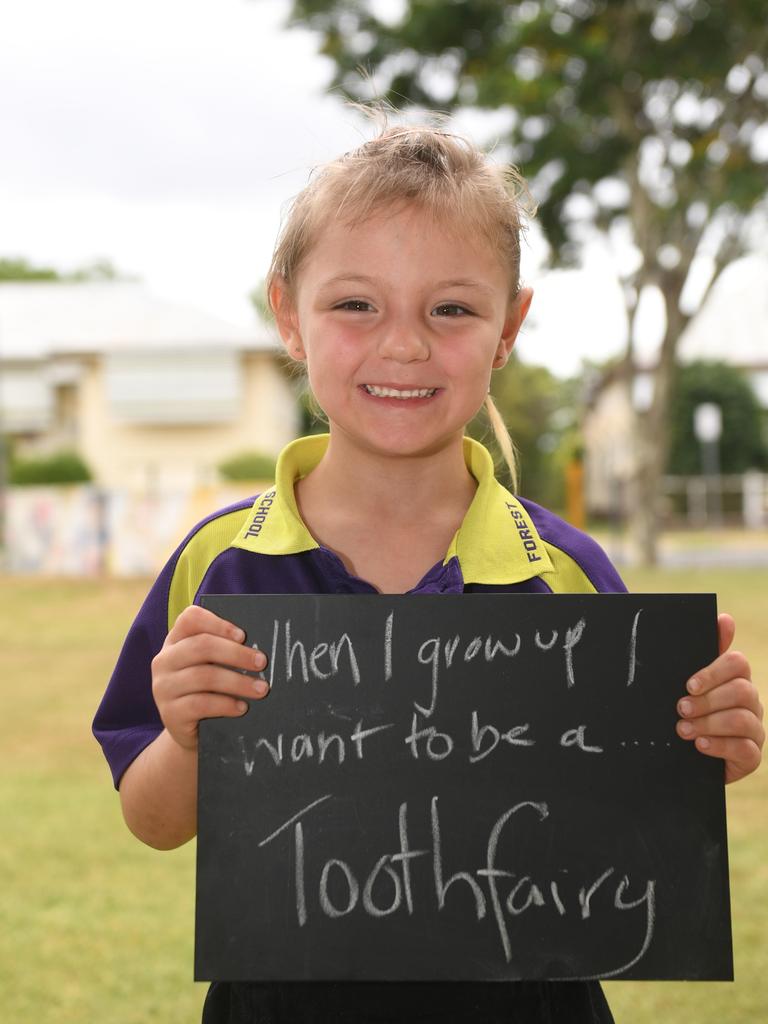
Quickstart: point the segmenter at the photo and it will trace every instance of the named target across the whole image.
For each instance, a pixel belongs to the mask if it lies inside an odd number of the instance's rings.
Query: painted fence
[[[263,483],[247,484],[200,488],[187,491],[160,492],[108,491],[86,485],[9,488],[6,502],[4,570],[11,573],[74,576],[154,576],[188,530],[212,511],[263,490]]]
[[[128,490],[107,491],[90,485],[9,488],[5,513],[5,554],[3,568],[10,573],[83,576],[154,576],[189,529],[212,511],[264,490],[264,482],[199,487],[191,490],[139,492]],[[667,519],[693,527],[717,526],[725,522],[750,530],[768,527],[768,474],[749,473],[742,476],[710,478],[666,478],[664,489]]]

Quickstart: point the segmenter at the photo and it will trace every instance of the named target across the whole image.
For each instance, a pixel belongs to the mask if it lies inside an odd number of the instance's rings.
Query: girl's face
[[[415,205],[378,213],[360,224],[332,223],[325,227],[299,272],[293,302],[276,285],[272,296],[279,330],[292,358],[306,360],[310,386],[330,422],[331,432],[365,450],[379,454],[410,456],[433,453],[461,441],[465,426],[480,408],[488,391],[492,369],[505,365],[532,298],[527,288],[510,300],[507,270],[485,240],[460,233],[453,224],[445,228]]]

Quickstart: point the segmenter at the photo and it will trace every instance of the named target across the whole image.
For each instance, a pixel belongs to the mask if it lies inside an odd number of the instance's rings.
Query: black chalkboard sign
[[[209,719],[200,725],[196,949],[197,980],[481,980],[601,978],[731,979],[732,967],[723,766],[675,736],[676,703],[690,674],[717,656],[714,595],[490,595],[462,596],[207,596],[204,605],[246,629],[247,641],[267,651],[272,692],[240,719]]]

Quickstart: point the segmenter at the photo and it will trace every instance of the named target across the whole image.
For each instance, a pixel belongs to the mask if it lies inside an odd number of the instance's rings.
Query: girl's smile
[[[419,403],[423,403],[432,399],[437,395],[440,389],[433,387],[415,387],[405,388],[392,385],[383,385],[363,384],[362,388],[365,394],[380,402],[390,402],[405,403],[412,405]]]
[[[408,390],[402,390],[395,387],[365,384],[363,386],[366,392],[373,397],[382,398],[391,398],[403,400],[430,398],[436,393],[437,388],[419,388]]]

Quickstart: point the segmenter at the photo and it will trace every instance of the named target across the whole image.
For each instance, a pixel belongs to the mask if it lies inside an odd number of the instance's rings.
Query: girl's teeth
[[[401,399],[405,399],[431,397],[435,392],[436,389],[432,388],[405,390],[397,390],[392,388],[380,387],[372,385],[365,385],[365,388],[368,393],[376,397],[387,397]]]

